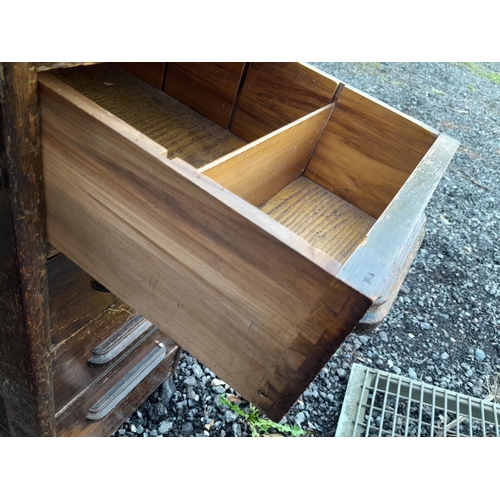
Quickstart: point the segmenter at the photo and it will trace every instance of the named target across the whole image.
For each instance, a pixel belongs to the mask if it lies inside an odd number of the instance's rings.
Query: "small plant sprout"
[[[307,433],[303,430],[295,423],[293,427],[287,424],[282,424],[276,423],[266,418],[261,417],[258,409],[250,403],[250,405],[248,414],[235,404],[231,403],[226,397],[222,396],[220,398],[220,402],[226,405],[240,417],[244,419],[248,423],[253,437],[258,437],[267,434],[270,429],[274,429],[283,434],[288,434],[293,437],[303,436]]]

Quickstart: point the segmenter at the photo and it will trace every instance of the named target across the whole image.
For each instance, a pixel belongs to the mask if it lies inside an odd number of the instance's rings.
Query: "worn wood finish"
[[[47,260],[49,260],[61,254],[61,252],[57,249],[51,245],[47,243],[48,248],[47,253]]]
[[[301,176],[263,205],[260,209],[291,230],[302,237],[315,248],[323,251],[339,262],[344,263],[352,253],[364,240],[375,219],[303,176]]]
[[[332,115],[305,173],[307,177],[374,217],[379,217],[437,138],[437,132],[393,109],[346,85],[341,92]]]
[[[130,73],[134,75],[158,89],[162,88],[163,81],[166,64],[163,62],[122,62],[117,64]]]
[[[36,65],[36,71],[41,72],[56,69],[76,67],[77,66],[87,66],[89,65],[100,64],[96,62],[37,62]]]
[[[400,268],[397,276],[394,280],[391,291],[387,297],[383,297],[384,303],[379,298],[376,302],[367,312],[355,329],[355,333],[367,333],[372,331],[381,324],[389,312],[395,300],[413,262],[425,236],[425,228],[426,216],[422,213],[421,221],[418,225],[419,229],[416,233],[416,237],[413,243],[410,241],[406,242],[411,249],[408,254],[404,263]]]
[[[58,414],[56,422],[58,436],[109,436],[132,414],[135,409],[147,399],[164,380],[173,374],[180,354],[180,349],[174,342],[157,329],[151,336],[146,339],[133,351],[111,370],[101,377],[96,379],[87,391],[83,392],[79,398],[62,412]],[[135,387],[133,391],[108,415],[100,420],[94,421],[87,420],[89,409],[142,360],[148,354],[157,347],[157,342],[161,342],[167,347],[167,355],[161,363],[148,377]]]
[[[0,396],[3,400],[9,430],[12,435],[53,435],[55,431],[51,371],[49,328],[47,304],[46,253],[44,243],[45,226],[41,155],[39,132],[38,98],[36,80],[36,65],[26,63],[0,63],[0,304]]]
[[[308,66],[297,63],[250,63],[239,98],[230,131],[247,142],[253,141],[298,119],[328,104],[332,101],[339,81],[318,72]]]
[[[235,194],[256,206],[260,206],[300,176],[305,170],[331,112],[332,106],[330,105],[307,116],[225,157],[202,168],[200,172],[214,180]]]
[[[94,348],[110,337],[119,329],[137,315],[133,310],[119,300],[115,305],[111,306],[78,331],[65,343],[54,347],[53,352],[54,359],[53,368],[53,374],[56,416],[58,414],[92,385],[96,380],[101,379],[128,353],[155,328],[150,328],[108,364],[100,367],[88,366]]]
[[[226,130],[160,91],[139,80],[117,66],[105,64],[92,67],[76,68],[52,73],[84,95],[156,142],[156,149],[166,154],[165,147],[169,158],[179,157],[195,167],[200,167],[243,146],[244,142]],[[112,83],[114,85],[106,85],[102,82]]]
[[[227,128],[229,124],[245,64],[236,62],[222,62],[218,63],[169,63],[164,88],[167,94],[193,109],[222,127]]]
[[[375,305],[380,305],[387,301],[412,248],[412,244],[420,234],[422,223],[422,214],[459,144],[456,140],[441,133],[415,170],[367,235],[366,243],[358,248],[345,264],[340,272],[339,277],[373,300]]]
[[[60,254],[48,261],[49,304],[51,327],[51,342],[56,346],[61,343],[67,343],[70,337],[119,299],[111,293],[97,291],[93,286],[95,280],[64,255]]]
[[[49,240],[79,265],[167,334],[274,419],[281,418],[368,309],[371,302],[334,277],[340,266],[338,262],[307,244],[303,239],[181,161],[172,161],[159,154],[157,145],[50,75],[40,77],[42,102],[44,170]]]

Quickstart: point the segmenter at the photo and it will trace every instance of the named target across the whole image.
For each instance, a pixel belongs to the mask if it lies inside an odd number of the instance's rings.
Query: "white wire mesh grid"
[[[493,436],[500,437],[500,406],[491,401],[493,396],[483,400],[382,371],[354,364],[351,373],[335,436],[390,437],[445,437],[449,436],[462,437]]]

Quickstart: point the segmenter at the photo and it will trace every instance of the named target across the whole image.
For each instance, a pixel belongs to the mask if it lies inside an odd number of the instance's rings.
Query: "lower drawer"
[[[104,436],[111,435],[132,412],[167,378],[173,374],[180,354],[179,347],[170,339],[158,330],[154,330],[152,334],[143,339],[138,346],[111,369],[107,370],[81,393],[77,400],[56,415],[56,428],[58,436]]]

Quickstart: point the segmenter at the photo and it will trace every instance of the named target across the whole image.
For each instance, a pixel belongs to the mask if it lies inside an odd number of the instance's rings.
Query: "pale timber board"
[[[226,188],[255,206],[259,206],[268,200],[300,176],[306,168],[332,110],[331,104],[244,147],[233,153],[204,167],[200,171]]]
[[[335,78],[330,78],[308,66],[299,63],[291,62],[280,63],[266,62],[262,63],[252,62],[249,66],[243,84],[230,129],[233,133],[247,142],[251,142],[308,114],[331,103],[339,82]]]
[[[151,86],[114,64],[103,64],[98,66],[72,68],[52,72],[57,78],[66,83],[117,117],[123,120],[153,140],[167,150],[169,158],[179,157],[195,167],[200,167],[245,145],[246,143],[215,123],[161,91]]]
[[[47,205],[47,228],[49,240],[83,269],[172,338],[273,419],[280,419],[305,389],[370,306],[371,302],[336,278],[340,264],[250,205],[181,161],[170,161],[159,153],[156,144],[50,75],[42,75],[41,88],[44,177]]]
[[[437,132],[351,87],[345,86],[341,91],[334,110],[304,175],[375,218],[380,216],[435,141]]]
[[[314,247],[323,251],[341,263],[345,262],[352,253],[364,240],[368,232],[375,222],[375,219],[305,177],[301,176],[288,186],[260,207],[261,210],[302,237]]]

